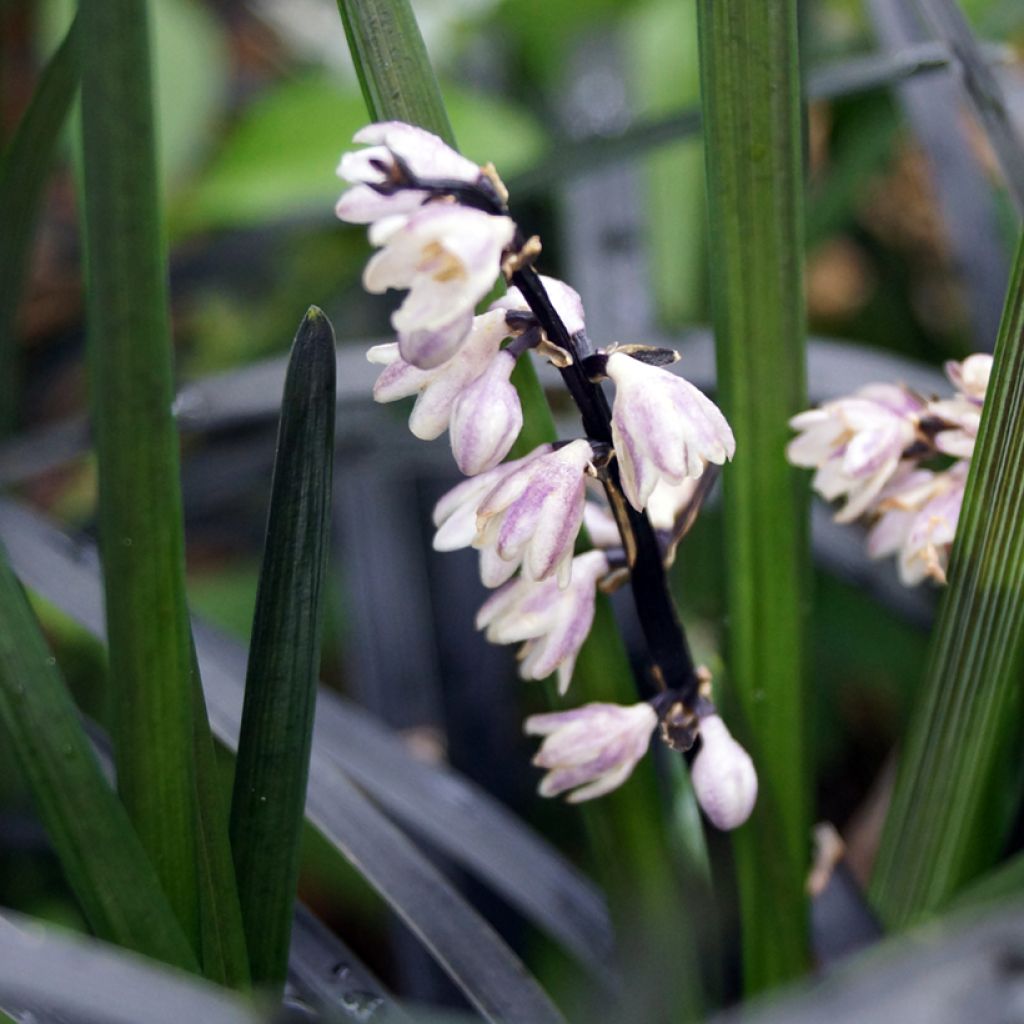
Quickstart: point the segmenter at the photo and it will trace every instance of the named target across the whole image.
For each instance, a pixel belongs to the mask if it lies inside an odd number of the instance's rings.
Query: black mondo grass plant
[[[77,0],[55,47],[56,4],[0,4],[0,1022],[492,1021],[497,1023],[755,1021],[1016,1019],[1024,935],[1024,515],[1024,242],[1008,253],[1024,204],[1021,67],[1008,44],[1024,38],[1024,15],[1000,0],[928,0],[741,0],[477,3],[424,12],[447,78],[443,97],[410,1]],[[350,83],[333,77],[345,37],[355,74]],[[409,442],[447,437],[459,481],[438,446]],[[32,54],[53,50],[38,76]]]

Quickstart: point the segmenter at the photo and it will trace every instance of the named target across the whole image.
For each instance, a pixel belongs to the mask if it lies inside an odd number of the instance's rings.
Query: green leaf
[[[42,75],[26,112],[0,160],[0,269],[0,433],[8,429],[13,421],[16,398],[16,369],[15,365],[16,319],[25,278],[30,263],[29,252],[34,229],[58,136],[67,116],[78,85],[77,29],[73,23]]]
[[[1021,800],[1020,757],[1024,718],[1024,524],[1021,507],[1024,490],[1024,239],[1019,243],[983,413],[948,571],[949,585],[942,600],[923,683],[910,721],[873,879],[871,897],[887,926],[899,928],[942,906],[963,886],[996,863]]]
[[[184,586],[184,547],[177,436],[171,414],[172,382],[166,255],[162,237],[154,141],[146,5],[144,0],[81,0],[83,193],[91,395],[99,469],[99,514],[115,712],[114,735],[119,788],[133,822],[192,945],[198,948],[197,832],[190,641]]]
[[[319,667],[324,585],[329,541],[335,410],[335,342],[331,324],[319,309],[311,307],[296,334],[285,384],[263,558],[253,623],[231,811],[231,838],[254,983],[283,986],[287,968],[289,941],[298,876],[301,835]]]
[[[192,648],[192,681],[197,820],[197,881],[199,892],[200,957],[205,976],[221,984],[238,989],[248,989],[251,979],[243,919],[228,830],[228,810],[225,803],[215,748],[209,725],[197,658]]]
[[[750,822],[734,835],[740,887],[744,974],[748,991],[757,991],[801,973],[808,966],[806,874],[809,854],[809,769],[805,746],[804,609],[807,556],[806,506],[797,473],[786,464],[787,420],[806,405],[802,247],[800,95],[795,0],[768,4],[760,0],[702,0],[698,3],[710,224],[713,308],[720,400],[736,436],[736,458],[723,472],[729,632],[724,700],[731,709],[730,725],[755,760],[761,784],[758,803]]]
[[[187,969],[196,969],[194,956],[128,817],[100,770],[73,703],[25,597],[0,548],[0,720],[5,746],[12,748],[69,883],[92,929],[105,939]]]
[[[259,1024],[268,1018],[230,993],[195,978],[145,960],[129,952],[92,939],[74,935],[6,910],[0,910],[0,999],[7,1006],[38,1010],[39,1020],[102,1021],[106,1024],[178,1024],[190,1021],[206,1024]],[[29,1021],[29,1012],[19,1019]]]

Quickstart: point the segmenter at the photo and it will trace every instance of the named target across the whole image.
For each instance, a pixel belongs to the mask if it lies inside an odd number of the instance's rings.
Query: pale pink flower
[[[457,465],[464,474],[476,475],[497,465],[511,449],[523,425],[523,416],[518,392],[509,380],[516,363],[515,355],[503,349],[491,361],[482,374],[459,394],[452,408],[450,427],[451,448]]]
[[[505,583],[521,565],[525,578],[536,581],[554,575],[562,588],[569,584],[574,543],[582,523],[585,489],[585,473],[592,468],[592,452],[589,442],[581,439],[534,459],[507,475],[485,496],[477,511],[477,533],[474,546],[492,554],[481,562],[483,582],[490,588]]]
[[[401,306],[390,318],[397,335],[403,360],[425,370],[437,367],[452,357],[471,331],[475,306],[490,290],[498,274],[502,252],[514,237],[515,224],[508,218],[447,202],[436,202],[421,208],[409,216],[388,217],[375,223],[370,230],[370,241],[381,249],[369,260],[362,279],[366,290],[379,294],[390,288],[410,290]]]
[[[355,134],[353,142],[365,144],[370,148],[344,153],[337,170],[339,176],[352,185],[337,202],[336,213],[340,219],[353,223],[370,223],[388,216],[411,214],[431,195],[428,191],[404,188],[389,195],[382,194],[372,186],[389,184],[396,172],[396,157],[419,179],[457,181],[472,185],[481,180],[481,168],[457,153],[436,136],[422,129],[400,122],[391,121],[368,125]]]
[[[583,523],[590,541],[594,547],[605,549],[622,547],[622,539],[618,526],[607,505],[592,500],[585,503],[584,510],[584,516]]]
[[[945,572],[961,509],[969,463],[962,460],[943,472],[920,470],[908,474],[886,491],[879,503],[881,514],[868,536],[868,554],[874,558],[899,553],[899,578],[904,585],[913,586],[930,577],[941,583],[946,581]]]
[[[451,551],[471,546],[477,535],[477,511],[482,501],[500,481],[532,462],[552,452],[552,445],[546,444],[538,447],[520,459],[505,463],[477,476],[465,480],[449,491],[437,503],[432,515],[436,531],[433,541],[434,550]]]
[[[418,395],[409,419],[410,431],[420,439],[430,440],[440,436],[449,426],[454,406],[460,395],[482,375],[498,354],[501,343],[508,334],[503,312],[491,312],[475,317],[469,336],[453,357],[436,368],[423,370],[402,359],[397,342],[374,346],[367,353],[368,361],[384,367],[373,388],[374,401],[385,403]]]
[[[980,405],[985,399],[994,357],[986,353],[979,353],[970,356],[961,362],[947,361],[944,368],[948,378],[957,390],[965,397]]]
[[[852,396],[835,400],[790,419],[790,425],[801,433],[787,445],[787,457],[795,466],[818,467],[811,486],[828,501],[846,497],[846,504],[835,515],[836,521],[849,522],[866,512],[899,467],[903,453],[916,439],[918,418],[925,404],[904,387],[876,384],[861,389]]]
[[[578,293],[568,285],[557,279],[541,275],[540,279],[556,312],[571,336],[579,333],[585,330],[584,311],[582,301]],[[531,311],[518,287],[510,287],[506,294],[493,302],[490,308],[526,313]]]
[[[544,742],[532,762],[547,771],[539,786],[540,795],[550,797],[572,789],[568,801],[577,803],[600,796],[618,787],[628,778],[636,764],[647,751],[651,736],[658,723],[658,716],[648,702],[627,706],[603,703],[593,703],[573,710],[531,716],[525,721],[526,734],[545,736]]]
[[[720,830],[729,830],[739,827],[747,820],[756,802],[758,787],[756,771],[749,755],[731,735],[719,715],[710,715],[699,720],[702,745],[691,766],[691,778],[698,802],[708,819]]]
[[[612,418],[613,445],[619,462],[623,491],[634,508],[642,511],[656,486],[662,480],[678,485],[689,477],[700,477],[707,462],[721,464],[734,455],[735,442],[731,429],[718,407],[690,382],[668,370],[644,363],[621,352],[612,352],[608,357],[606,371],[616,386]]]
[[[509,582],[489,598],[480,609],[476,618],[476,629],[486,629],[486,638],[493,643],[504,644],[525,642],[519,654],[519,674],[524,679],[541,680],[558,670],[558,690],[563,695],[568,689],[577,656],[591,628],[594,616],[597,583],[610,569],[604,552],[593,550],[575,557],[572,562],[571,581],[566,589],[560,589],[554,576],[538,582],[521,579]]]

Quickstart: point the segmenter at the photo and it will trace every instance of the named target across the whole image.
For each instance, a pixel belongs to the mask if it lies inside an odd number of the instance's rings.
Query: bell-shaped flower
[[[612,351],[607,360],[606,374],[614,381],[616,388],[612,417],[612,435],[624,493],[634,508],[642,511],[660,480],[679,485],[688,477],[700,477],[707,462],[721,464],[734,455],[735,441],[731,429],[718,407],[690,382],[668,370],[639,361],[624,353]]]
[[[362,279],[365,289],[378,294],[390,288],[410,290],[403,303],[390,319],[398,335],[399,350],[405,361],[424,370],[437,367],[452,357],[471,332],[475,306],[490,290],[498,274],[502,252],[514,236],[515,226],[511,219],[444,201],[427,204],[408,217],[389,217],[375,223],[370,230],[370,241],[381,249],[368,262]]]
[[[905,586],[915,586],[928,576],[942,583],[946,581],[945,572],[961,509],[969,463],[962,460],[943,472],[918,470],[904,474],[883,493],[878,504],[881,514],[868,536],[868,553],[873,559],[897,553],[900,579]]]
[[[898,386],[877,384],[862,388],[852,396],[835,400],[790,419],[790,426],[801,433],[787,445],[787,457],[793,465],[818,468],[811,486],[829,501],[845,496],[847,502],[834,518],[840,522],[852,521],[869,509],[874,501],[899,468],[904,451],[913,443],[917,435],[918,418],[924,407],[923,401],[906,389]]]
[[[559,693],[564,694],[569,686],[576,659],[593,623],[597,583],[609,570],[608,559],[602,551],[592,550],[573,558],[570,584],[563,591],[553,576],[539,582],[522,579],[509,582],[486,601],[477,614],[475,627],[486,630],[486,638],[493,643],[504,644],[525,642],[519,654],[519,674],[524,679],[542,680],[557,670]]]
[[[353,223],[370,223],[385,217],[414,212],[431,195],[427,191],[410,187],[382,192],[373,186],[386,186],[398,182],[407,168],[417,179],[455,181],[474,185],[481,177],[481,168],[457,153],[436,136],[420,128],[405,123],[392,121],[372,124],[358,131],[352,140],[369,148],[344,153],[337,170],[338,176],[353,185],[342,195],[336,207],[336,214],[340,219]]]
[[[585,330],[584,311],[581,297],[572,287],[557,279],[540,275],[540,280],[546,291],[554,309],[564,324],[570,336],[577,334]],[[510,287],[506,294],[493,302],[490,308],[507,310],[519,313],[527,313],[532,312],[518,287]]]
[[[647,751],[651,736],[658,723],[657,714],[648,702],[627,706],[604,703],[593,703],[573,710],[529,716],[525,724],[526,734],[546,737],[532,763],[548,771],[539,785],[540,795],[550,797],[573,789],[567,800],[577,803],[600,796],[618,787],[628,778],[636,764]]]
[[[376,402],[386,403],[414,395],[418,396],[409,419],[410,430],[418,438],[431,441],[448,429],[456,401],[487,369],[498,354],[502,340],[509,334],[502,312],[489,312],[474,318],[471,331],[466,341],[450,360],[431,370],[420,369],[402,359],[397,342],[374,346],[367,353],[368,361],[384,367],[373,388],[373,396]]]
[[[482,501],[504,478],[513,474],[533,461],[549,454],[553,449],[549,443],[538,447],[520,459],[505,463],[477,476],[465,480],[449,491],[437,502],[433,514],[433,520],[436,531],[433,541],[433,548],[438,551],[452,551],[471,546],[477,536],[477,511]]]
[[[486,495],[477,510],[477,535],[473,545],[491,554],[480,562],[484,585],[495,587],[508,580],[521,565],[525,578],[536,581],[555,575],[561,588],[567,586],[570,580],[573,547],[582,523],[585,491],[585,473],[591,467],[592,451],[589,442],[581,439],[534,459],[506,476]]]
[[[758,789],[757,774],[750,756],[732,736],[719,715],[708,715],[700,720],[700,733],[702,745],[691,766],[691,778],[698,803],[709,820],[720,830],[730,830],[738,827],[746,821],[755,806]]]
[[[934,443],[937,450],[945,454],[960,458],[972,458],[981,418],[981,404],[963,394],[959,394],[952,399],[930,402],[927,407],[927,415],[931,418],[943,422],[948,426],[935,434]]]
[[[622,547],[622,538],[617,524],[606,503],[593,500],[589,500],[585,502],[583,524],[592,545],[597,548],[606,549]]]
[[[968,357],[961,362],[948,361],[944,368],[947,376],[956,389],[965,397],[981,405],[986,395],[993,362],[992,354],[978,353]]]
[[[505,349],[497,353],[479,377],[460,392],[452,408],[450,434],[452,451],[459,469],[466,475],[475,475],[493,468],[505,457],[518,436],[523,424],[523,416],[518,392],[509,380],[516,363],[516,357]]]

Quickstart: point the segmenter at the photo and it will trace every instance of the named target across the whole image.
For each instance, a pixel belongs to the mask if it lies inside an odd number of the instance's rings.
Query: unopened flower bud
[[[702,746],[691,767],[692,782],[698,802],[708,819],[720,830],[730,830],[738,827],[746,821],[755,805],[758,787],[756,772],[751,758],[739,743],[734,740],[719,715],[709,715],[701,720],[700,727]]]
[[[509,380],[516,361],[512,354],[504,350],[498,352],[481,375],[459,394],[452,408],[450,435],[452,451],[459,469],[465,474],[472,476],[493,468],[505,457],[518,436],[523,424],[523,416],[518,393]]]

